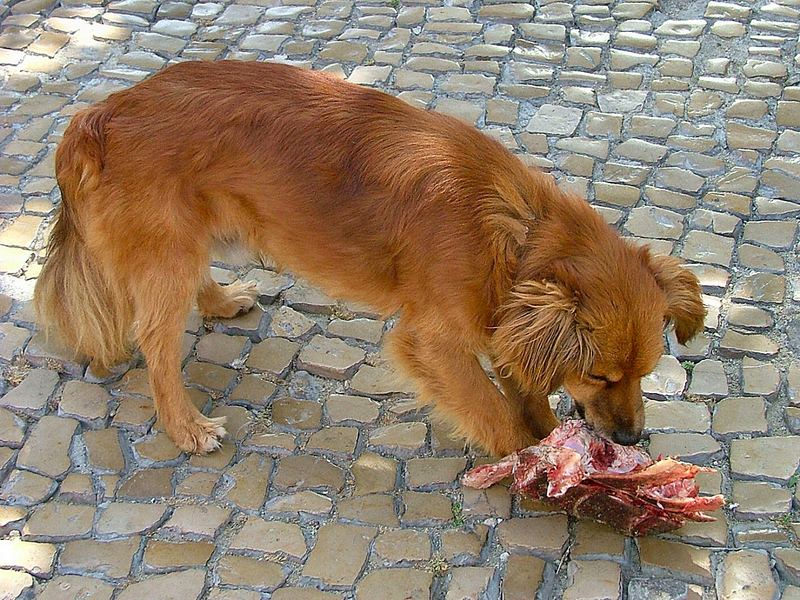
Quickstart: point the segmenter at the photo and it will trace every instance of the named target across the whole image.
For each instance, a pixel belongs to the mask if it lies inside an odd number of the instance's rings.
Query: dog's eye
[[[594,383],[606,385],[610,385],[612,382],[607,378],[601,375],[588,374],[588,378]]]

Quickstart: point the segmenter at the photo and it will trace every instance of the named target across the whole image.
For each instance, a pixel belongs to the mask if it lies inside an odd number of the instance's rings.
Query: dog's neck
[[[539,199],[537,215],[524,223],[527,233],[525,242],[518,250],[516,265],[512,279],[514,284],[525,281],[548,279],[551,275],[555,264],[571,257],[586,256],[597,257],[610,247],[624,243],[616,232],[586,200],[559,190],[558,192]]]

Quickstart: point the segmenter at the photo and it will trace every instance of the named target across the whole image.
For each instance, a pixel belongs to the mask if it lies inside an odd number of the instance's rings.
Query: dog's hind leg
[[[206,453],[217,449],[225,432],[223,427],[224,419],[209,419],[199,412],[191,402],[183,384],[181,373],[181,345],[185,319],[199,285],[200,273],[203,266],[199,259],[194,263],[185,253],[177,261],[174,256],[171,261],[149,261],[149,266],[144,270],[131,275],[130,288],[134,297],[135,331],[138,343],[148,365],[151,387],[154,395],[156,411],[161,425],[176,445],[188,453]],[[169,274],[164,272],[162,264],[172,264]]]
[[[391,333],[391,349],[407,372],[420,384],[423,399],[432,403],[437,411],[456,427],[457,432],[495,455],[502,456],[532,444],[536,441],[523,415],[523,407],[504,396],[489,379],[474,354],[455,345],[452,338],[445,333],[437,334],[437,326],[421,328],[427,335],[419,335],[411,327],[404,324],[401,317],[400,323]]]
[[[230,318],[249,310],[253,307],[258,296],[257,283],[252,281],[246,282],[237,281],[223,287],[211,278],[210,274],[206,273],[200,285],[197,298],[199,312],[205,317]]]

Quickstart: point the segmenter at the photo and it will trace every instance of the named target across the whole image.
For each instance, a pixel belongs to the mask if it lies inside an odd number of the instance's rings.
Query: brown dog
[[[134,339],[148,362],[157,413],[176,445],[189,452],[213,451],[224,431],[220,422],[202,416],[189,401],[181,380],[180,345],[186,316],[194,300],[205,317],[230,317],[253,306],[257,291],[244,283],[221,287],[208,275],[209,252],[216,243],[238,240],[336,295],[371,304],[385,314],[402,313],[391,339],[396,355],[428,399],[467,437],[495,454],[506,454],[545,435],[557,424],[546,397],[563,382],[591,423],[618,441],[633,444],[644,426],[640,378],[653,369],[661,354],[663,324],[674,320],[680,342],[702,329],[704,311],[697,279],[670,257],[656,257],[623,241],[586,202],[561,192],[550,178],[531,170],[492,139],[453,118],[416,109],[391,96],[316,73],[280,65],[237,62],[181,63],[74,116],[56,155],[56,169],[63,200],[36,292],[37,306],[46,323],[57,325],[67,342],[102,368],[124,360]],[[506,393],[500,393],[483,371],[475,355],[490,355]]]

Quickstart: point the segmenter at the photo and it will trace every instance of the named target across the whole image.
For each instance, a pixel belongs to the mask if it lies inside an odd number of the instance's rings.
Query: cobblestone
[[[764,400],[760,398],[745,398],[731,397],[720,401],[715,407],[713,431],[720,435],[735,433],[766,433],[768,428],[766,417],[766,406]]]
[[[646,427],[651,430],[694,432],[707,432],[710,422],[710,418],[707,407],[701,403],[696,404],[678,401],[646,401],[645,410]]]
[[[0,587],[9,599],[14,600],[18,598],[22,598],[33,588],[34,580],[28,573],[14,571],[6,569],[0,569]]]
[[[274,554],[279,553],[302,559],[306,552],[306,544],[300,527],[291,523],[271,522],[250,518],[231,541],[230,548],[236,550],[252,550],[267,554]]]
[[[563,596],[564,600],[583,600],[618,597],[621,592],[621,574],[619,564],[602,561],[575,561],[570,564],[567,575],[569,584]]]
[[[462,600],[466,598],[478,597],[485,592],[490,579],[492,575],[492,569],[485,567],[456,567],[453,571],[445,600]]]
[[[740,518],[757,520],[777,516],[791,510],[792,500],[790,491],[774,484],[762,482],[736,482],[732,485],[732,500],[736,504],[735,512]]]
[[[214,546],[204,542],[187,542],[177,543],[157,541],[150,541],[147,546],[143,559],[143,564],[149,569],[164,569],[187,566],[201,567],[205,565],[212,553]]]
[[[71,466],[70,449],[71,441],[78,424],[76,420],[47,415],[42,417],[33,429],[19,453],[17,460],[17,465],[22,468],[28,469],[53,478],[58,478],[66,473]]]
[[[309,455],[305,456],[293,456],[282,459],[277,468],[274,480],[275,485],[280,488],[292,490],[310,488],[328,488],[336,491],[340,490],[344,482],[344,473],[340,468],[324,458]]]
[[[320,529],[316,543],[309,557],[303,570],[303,575],[309,577],[316,578],[330,585],[352,585],[357,578],[366,560],[368,548],[371,541],[377,532],[372,528],[338,524],[329,524]]]
[[[182,536],[195,536],[205,538],[213,538],[230,516],[230,510],[217,506],[198,505],[200,506],[177,506],[164,526],[166,530],[171,530]]]
[[[800,554],[796,549],[780,548],[773,553],[776,559],[778,570],[786,575],[791,582],[796,583],[800,580]]]
[[[68,570],[78,570],[89,573],[98,573],[116,579],[127,577],[133,556],[139,548],[139,538],[135,537],[116,542],[99,542],[92,540],[82,540],[66,543],[59,557],[59,567]]]
[[[645,572],[649,570],[658,573],[667,570],[672,573],[678,578],[703,584],[711,584],[711,567],[710,552],[706,549],[698,548],[686,544],[665,541],[653,538],[643,538],[639,544],[640,556],[643,568]]]
[[[579,521],[576,530],[575,544],[573,548],[574,555],[583,559],[602,559],[621,560],[624,552],[625,538],[619,534],[600,524],[588,521]]]
[[[285,578],[279,565],[270,562],[260,561],[254,558],[236,555],[225,555],[218,564],[217,569],[221,584],[232,586],[255,588],[263,590],[272,589],[280,585]]]
[[[797,218],[800,213],[800,101],[797,2],[741,3],[707,0],[678,5],[674,2],[414,2],[121,0],[105,4],[24,0],[0,7],[0,112],[0,417],[0,587],[14,598],[206,598],[210,600],[412,598],[618,597],[623,589],[629,598],[798,598],[796,479],[800,417],[797,320]],[[674,454],[721,471],[699,477],[704,493],[722,491],[733,505],[712,524],[690,524],[667,539],[642,538],[637,559],[629,542],[593,523],[569,521],[540,503],[515,499],[502,485],[483,491],[461,489],[457,477],[479,458],[413,403],[414,390],[383,351],[384,336],[395,322],[331,297],[296,276],[261,264],[214,262],[213,275],[225,284],[239,278],[259,284],[259,306],[233,319],[188,319],[183,358],[191,398],[207,415],[228,417],[229,436],[218,453],[187,458],[157,427],[146,370],[138,356],[108,379],[99,378],[36,327],[29,295],[60,194],[53,173],[56,144],[76,111],[179,60],[224,58],[284,61],[330,73],[467,121],[586,196],[610,224],[653,250],[681,256],[700,279],[708,312],[705,331],[686,347],[669,342],[671,352],[643,382],[650,453]]]
[[[364,577],[358,584],[356,588],[356,597],[363,598],[381,597],[390,600],[401,600],[408,598],[422,597],[429,595],[432,582],[432,575],[420,570],[408,568],[400,568],[398,569],[376,569]]]
[[[340,340],[333,339],[320,336],[316,336],[303,348],[298,357],[297,366],[314,374],[335,379],[344,379],[353,374],[357,366],[365,357],[365,352],[358,348],[351,346]]]
[[[162,519],[166,510],[166,506],[155,504],[151,505],[147,504],[119,503],[111,503],[106,507],[98,518],[96,528],[98,535],[124,536],[145,531],[151,528]]]
[[[87,452],[87,457],[90,464],[101,471],[108,471],[119,472],[123,470],[125,463],[120,444],[118,430],[114,429],[102,429],[104,430],[89,431],[83,432],[83,439]]]
[[[7,476],[3,485],[0,489],[0,498],[13,503],[28,506],[39,504],[51,497],[57,486],[56,482],[46,477],[28,471],[18,470],[12,470]],[[10,456],[3,461],[9,461]]]
[[[57,548],[54,544],[29,542],[17,539],[5,539],[0,541],[0,569],[6,569],[10,568],[23,570],[33,575],[48,577],[52,572],[54,560]]]
[[[40,413],[44,409],[48,399],[53,392],[58,381],[58,376],[55,372],[44,369],[33,369],[20,384],[6,393],[0,400],[0,406],[35,414]]]
[[[767,553],[762,550],[740,550],[726,554],[720,569],[717,579],[716,586],[719,597],[725,599],[753,599],[774,597],[777,591],[777,586],[773,578]]]
[[[761,477],[776,480],[787,481],[797,469],[800,458],[800,436],[788,436],[784,437],[768,437],[734,440],[731,445],[731,472],[736,475],[740,475],[748,477]]]
[[[375,551],[379,557],[392,563],[398,563],[404,561],[419,561],[428,560],[431,555],[431,544],[429,538],[423,533],[413,530],[394,530],[379,534],[374,545]]]
[[[104,421],[108,413],[108,406],[110,397],[107,391],[99,385],[76,381],[69,381],[64,386],[59,404],[59,412],[61,416],[71,417],[91,423]]]
[[[63,541],[88,535],[92,529],[95,510],[93,506],[72,505],[53,502],[46,504],[32,513],[25,525],[22,532],[26,539],[41,541]]]
[[[508,560],[503,583],[503,597],[509,600],[524,600],[530,597],[531,591],[539,589],[546,563],[538,557],[522,555],[511,555]]]
[[[4,409],[0,409],[0,442],[7,446],[13,447],[17,447],[21,446],[24,438],[25,428],[25,421],[18,417],[10,411]]]
[[[688,462],[703,464],[710,459],[719,455],[722,449],[718,441],[709,435],[697,433],[655,433],[650,436],[649,452],[654,458],[660,455],[677,457]]]
[[[196,569],[160,575],[154,575],[147,579],[133,583],[126,587],[117,597],[121,600],[131,600],[150,597],[168,600],[195,600],[201,596],[204,580],[204,571]]]
[[[563,527],[565,517],[559,515],[532,518],[516,519],[505,521],[498,526],[498,535],[501,543],[508,551],[519,551],[539,554],[546,558],[557,556],[567,539],[567,535]]]
[[[691,378],[691,382],[688,389],[688,393],[703,396],[723,397],[727,395],[729,389],[723,363],[722,362],[705,359],[697,363],[692,370]]]

